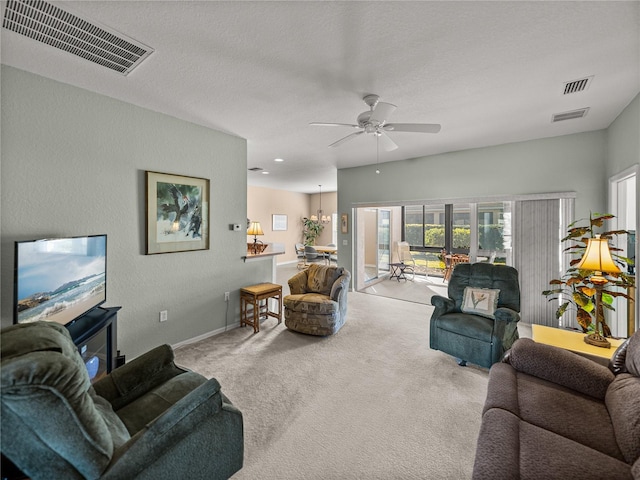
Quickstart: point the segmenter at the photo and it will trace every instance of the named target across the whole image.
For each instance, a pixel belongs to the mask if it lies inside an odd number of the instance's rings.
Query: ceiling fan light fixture
[[[329,145],[329,147],[337,147],[361,134],[372,134],[378,137],[382,135],[385,131],[402,132],[425,133],[438,133],[441,128],[441,124],[403,123],[397,123],[393,124],[387,123],[388,117],[394,112],[397,107],[390,103],[379,101],[379,97],[373,94],[364,96],[363,101],[370,107],[369,111],[362,112],[357,118],[357,124],[334,123],[312,122],[309,125],[318,126],[336,126],[341,127],[346,126],[359,129],[359,131],[346,136]],[[387,150],[393,150],[399,147],[386,135],[383,138],[383,147]]]

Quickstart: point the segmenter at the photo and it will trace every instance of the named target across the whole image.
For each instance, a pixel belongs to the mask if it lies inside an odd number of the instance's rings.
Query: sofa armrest
[[[331,290],[330,295],[331,300],[335,301],[339,301],[342,292],[346,292],[348,289],[350,279],[350,275],[343,274],[336,280],[332,286]]]
[[[242,415],[222,394],[218,381],[212,378],[182,398],[164,413],[136,434],[130,440],[115,451],[110,465],[101,478],[110,479],[133,478],[158,478],[160,471],[164,474],[163,478],[227,478],[242,466],[243,452],[243,436]],[[183,462],[179,459],[181,452],[198,450],[193,456],[201,455],[201,461]]]
[[[119,409],[150,391],[175,376],[187,371],[175,365],[173,349],[168,345],[161,345],[136,358],[130,362],[114,370],[110,374],[93,384],[96,393],[110,402],[115,410]]]
[[[507,323],[512,322],[518,322],[520,319],[520,314],[514,310],[510,309],[506,307],[500,307],[495,310],[494,315],[495,320],[507,322]]]
[[[504,361],[518,371],[540,378],[602,400],[604,399],[608,387],[615,377],[609,369],[588,359],[561,348],[535,342],[527,338],[523,338],[516,341],[511,349],[505,356]]]
[[[445,297],[437,295],[433,295],[431,298],[431,303],[435,308],[432,317],[436,318],[447,313],[453,312],[455,309],[455,303],[452,299]]]
[[[299,272],[292,277],[288,281],[289,288],[290,290],[290,294],[294,295],[306,293],[307,275],[307,270],[302,270],[304,271]]]

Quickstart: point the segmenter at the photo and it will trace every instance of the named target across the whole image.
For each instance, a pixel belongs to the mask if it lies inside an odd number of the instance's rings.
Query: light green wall
[[[589,211],[602,211],[606,206],[606,181],[607,131],[602,130],[591,132],[454,152],[395,162],[380,164],[381,175],[376,175],[374,166],[368,166],[338,170],[338,208],[340,212],[349,212],[355,204],[383,202],[400,204],[404,202],[434,199],[448,199],[489,196],[535,194],[555,192],[576,192],[576,217],[588,216]],[[339,264],[352,265],[351,249],[343,248],[340,252]],[[348,235],[339,235],[340,245],[346,238],[351,243],[352,229]]]
[[[44,237],[106,233],[108,237],[108,283],[107,306],[119,305],[118,346],[127,356],[136,356],[161,343],[174,344],[224,327],[238,321],[239,287],[271,279],[271,261],[242,262],[246,246],[246,233],[229,231],[229,223],[245,224],[247,211],[246,160],[247,140],[222,133],[9,67],[3,66],[1,74],[1,220],[1,314],[3,327],[12,322],[13,241]],[[208,178],[211,182],[211,250],[145,256],[145,169]],[[224,291],[232,292],[227,321]],[[158,311],[168,309],[169,320],[160,324]]]
[[[640,95],[637,95],[633,101],[628,105],[608,129],[608,158],[606,174],[610,177],[621,172],[634,165],[638,165],[640,161]]]

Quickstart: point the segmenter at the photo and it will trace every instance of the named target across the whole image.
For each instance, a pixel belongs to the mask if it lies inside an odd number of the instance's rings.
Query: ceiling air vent
[[[253,168],[249,168],[248,170],[254,172],[262,171],[264,169],[260,167],[251,167]]]
[[[572,81],[564,83],[564,95],[581,92],[586,90],[590,85],[593,76],[588,77],[577,80]]]
[[[73,54],[95,63],[116,71],[124,75],[129,73],[154,51],[153,49],[121,34],[57,7],[44,1],[36,0],[7,0],[3,22],[4,28],[38,41]]]
[[[567,120],[581,118],[585,117],[589,110],[589,106],[585,108],[583,108],[571,111],[561,113],[553,114],[552,119],[552,123]]]

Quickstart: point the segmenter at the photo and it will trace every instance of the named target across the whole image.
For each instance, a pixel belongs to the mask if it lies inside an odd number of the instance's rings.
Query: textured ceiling
[[[248,139],[248,167],[261,167],[271,174],[248,172],[248,184],[308,193],[336,190],[336,169],[377,163],[374,136],[363,135],[335,149],[327,146],[353,131],[345,127],[313,127],[308,122],[355,123],[358,114],[368,109],[361,97],[371,92],[398,106],[390,122],[442,124],[439,134],[389,133],[400,148],[390,152],[380,149],[380,163],[446,152],[606,128],[640,91],[640,2],[557,2],[553,1],[513,2],[387,2],[369,1],[327,2],[213,1],[91,1],[52,3],[125,34],[156,50],[127,77],[4,29],[1,50],[2,63]],[[587,91],[563,96],[563,83],[588,76],[595,76]],[[551,124],[552,114],[590,106],[586,118]]]

